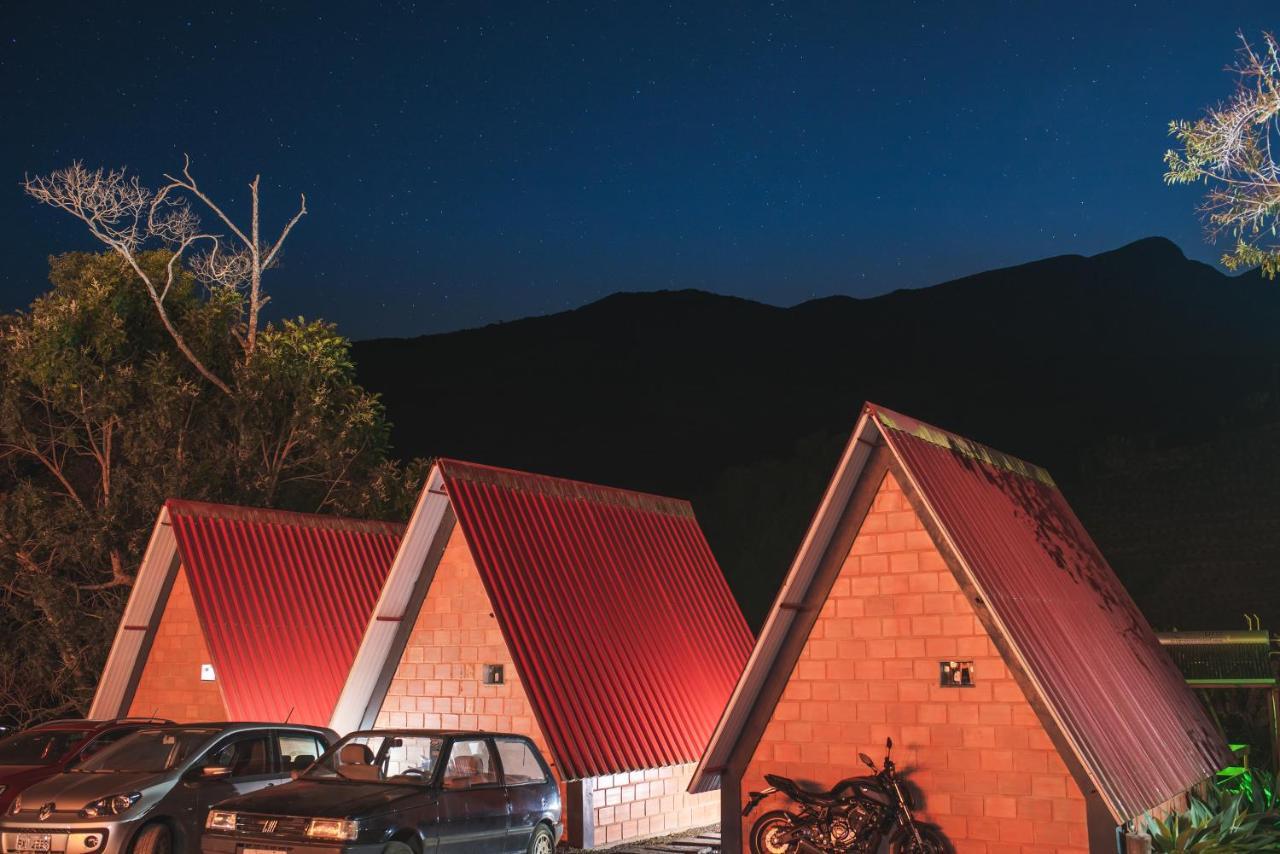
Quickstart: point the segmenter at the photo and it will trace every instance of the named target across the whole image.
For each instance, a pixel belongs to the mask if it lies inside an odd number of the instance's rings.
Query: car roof
[[[358,736],[391,735],[410,735],[426,737],[453,738],[513,738],[531,741],[528,735],[518,733],[494,731],[450,729],[385,728],[352,731],[347,737]]]
[[[303,724],[272,722],[235,722],[219,721],[207,722],[171,723],[164,725],[175,728],[190,729],[217,729],[225,732],[248,731],[263,729],[285,729],[310,732],[321,735],[336,736],[335,732],[325,727]]]
[[[134,725],[144,726],[149,725],[165,725],[173,723],[167,719],[155,718],[121,718],[105,720],[73,719],[62,719],[46,722],[32,727],[27,731],[86,731],[94,733],[121,726]]]

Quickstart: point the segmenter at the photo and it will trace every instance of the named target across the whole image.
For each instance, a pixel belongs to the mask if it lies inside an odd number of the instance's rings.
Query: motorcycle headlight
[[[86,805],[80,812],[81,817],[95,817],[118,816],[130,809],[141,797],[141,792],[130,792],[112,795],[96,800]]]
[[[234,833],[236,831],[237,813],[225,811],[215,809],[210,811],[207,817],[205,827],[209,830],[228,832]]]
[[[335,819],[311,819],[307,824],[306,835],[311,838],[340,841],[354,841],[358,834],[358,823],[354,821]]]

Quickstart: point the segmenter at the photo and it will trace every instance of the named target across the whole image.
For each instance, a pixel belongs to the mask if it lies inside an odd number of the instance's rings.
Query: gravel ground
[[[721,829],[719,823],[703,827],[691,829],[669,836],[636,841],[626,844],[638,847],[648,843],[657,844],[695,837],[704,833],[717,832]],[[561,844],[557,849],[558,854],[584,854],[588,851],[599,851],[603,849],[580,849]],[[624,847],[620,845],[614,847]]]

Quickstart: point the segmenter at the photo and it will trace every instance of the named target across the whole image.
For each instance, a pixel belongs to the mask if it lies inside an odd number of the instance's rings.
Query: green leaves
[[[1273,279],[1280,270],[1280,245],[1276,245],[1276,217],[1280,209],[1280,169],[1273,156],[1273,143],[1280,144],[1280,43],[1268,32],[1258,50],[1240,35],[1242,45],[1235,71],[1238,79],[1234,94],[1225,104],[1207,110],[1199,120],[1170,122],[1169,131],[1181,148],[1165,152],[1165,182],[1172,185],[1202,182],[1208,187],[1200,210],[1211,241],[1227,235],[1234,238],[1235,247],[1221,257],[1222,263],[1230,270],[1257,268]]]
[[[1255,852],[1280,850],[1280,830],[1272,791],[1266,784],[1271,777],[1264,772],[1244,769],[1229,769],[1219,775],[1216,786],[1207,792],[1204,800],[1191,796],[1188,810],[1178,813],[1172,813],[1163,820],[1148,816],[1146,822],[1155,852],[1187,852],[1191,854],[1225,854],[1229,852]]]
[[[116,256],[79,253],[51,260],[51,289],[23,313],[0,318],[0,638],[0,718],[30,719],[55,709],[63,713],[86,709],[159,506],[170,497],[398,519],[405,519],[423,473],[420,467],[403,469],[387,459],[389,433],[380,401],[357,384],[349,344],[329,323],[296,319],[265,327],[250,354],[236,337],[241,319],[240,293],[223,287],[208,293],[183,271],[165,300],[170,318],[202,362],[230,380],[231,395],[215,389],[179,351],[131,272]],[[142,256],[154,273],[169,261],[165,252]]]

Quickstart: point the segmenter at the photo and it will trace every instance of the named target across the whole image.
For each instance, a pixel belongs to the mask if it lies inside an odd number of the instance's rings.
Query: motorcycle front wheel
[[[908,831],[902,833],[895,838],[891,845],[891,854],[947,854],[950,850],[945,839],[939,832],[932,828],[918,827],[920,842],[916,841],[915,837]]]
[[[785,835],[794,827],[794,818],[791,813],[781,810],[774,810],[764,814],[754,823],[751,833],[751,854],[794,854],[799,846]]]

